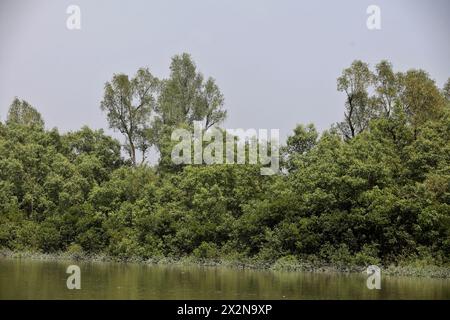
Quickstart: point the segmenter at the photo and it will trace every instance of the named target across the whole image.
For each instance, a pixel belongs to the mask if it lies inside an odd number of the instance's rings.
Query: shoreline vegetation
[[[105,263],[137,264],[153,266],[196,267],[220,267],[261,271],[299,272],[316,273],[337,273],[342,274],[355,273],[366,274],[366,270],[367,266],[347,265],[333,265],[322,262],[317,262],[303,261],[291,256],[283,257],[272,263],[256,261],[254,259],[236,260],[224,258],[214,259],[204,259],[191,256],[187,256],[178,258],[168,257],[156,257],[145,259],[138,257],[132,257],[125,259],[121,259],[103,254],[91,254],[68,252],[45,253],[25,251],[21,252],[14,252],[10,250],[4,250],[0,249],[0,259],[48,261],[64,262]],[[392,264],[385,266],[380,265],[381,271],[383,275],[392,276],[433,278],[446,279],[450,279],[450,266],[427,265],[423,260],[416,259],[404,262],[396,265]]]
[[[0,121],[0,247],[9,252],[6,256],[45,257],[124,261],[170,264],[222,265],[261,269],[328,272],[362,272],[370,265],[377,265],[387,274],[439,277],[448,277],[450,264],[450,79],[441,89],[425,70],[412,69],[398,73],[387,60],[372,66],[356,59],[337,79],[337,88],[342,95],[343,120],[320,132],[311,124],[298,124],[279,148],[280,173],[261,176],[262,163],[249,162],[229,165],[221,138],[207,141],[187,140],[186,157],[192,161],[192,148],[201,143],[220,163],[173,162],[172,152],[179,143],[172,138],[174,131],[181,128],[193,133],[198,120],[203,123],[202,130],[221,125],[226,117],[224,98],[214,79],[204,77],[188,53],[173,56],[168,78],[160,79],[152,75],[147,67],[139,69],[135,75],[115,74],[105,85],[100,108],[105,114],[110,128],[123,134],[123,143],[104,133],[85,126],[75,131],[60,133],[57,128],[48,129],[39,111],[27,102],[16,98],[10,106],[6,121]],[[235,150],[239,144],[244,160],[250,159],[251,137],[231,143]],[[144,160],[152,155],[152,149],[160,159],[153,165]],[[233,151],[229,153],[237,159],[240,155]],[[298,119],[302,117],[300,101]]]

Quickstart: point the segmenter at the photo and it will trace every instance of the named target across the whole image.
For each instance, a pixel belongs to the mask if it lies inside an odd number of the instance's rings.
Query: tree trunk
[[[130,155],[132,162],[133,166],[136,166],[136,152],[134,144],[132,141],[131,137],[129,137],[130,151]]]

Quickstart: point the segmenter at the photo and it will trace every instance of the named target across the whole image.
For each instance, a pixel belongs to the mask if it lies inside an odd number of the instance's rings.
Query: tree
[[[295,153],[302,154],[307,152],[313,148],[317,141],[318,136],[318,132],[313,124],[309,124],[306,126],[299,124],[294,130],[294,135],[287,137],[287,151],[291,154]]]
[[[116,129],[126,137],[125,149],[128,153],[134,166],[137,164],[136,150],[142,151],[142,163],[145,160],[146,152],[152,143],[149,138],[149,133],[150,129],[149,125],[151,112],[155,105],[155,95],[158,89],[158,79],[152,75],[148,69],[140,68],[134,78],[130,79],[126,74],[115,74],[110,82],[105,83],[104,97],[101,103],[101,109],[106,112],[110,128]]]
[[[445,98],[449,101],[450,101],[450,77],[445,84],[443,88],[442,92]]]
[[[84,125],[80,130],[68,133],[63,136],[64,147],[67,149],[65,153],[70,159],[75,159],[85,154],[88,155],[94,155],[101,161],[104,168],[111,172],[123,165],[123,160],[120,151],[120,142],[109,136],[105,135],[103,129],[95,130],[95,131]]]
[[[369,69],[368,64],[358,60],[357,60],[352,63],[350,67],[344,70],[341,76],[337,81],[337,87],[338,91],[345,92],[346,96],[345,108],[346,108],[344,121],[337,125],[340,130],[346,139],[350,139],[367,128],[370,119],[372,119],[374,115],[374,111],[370,102],[367,89],[373,82],[374,77],[372,73]]]
[[[208,78],[207,82],[204,84],[202,97],[203,99],[203,107],[204,109],[202,113],[205,115],[205,128],[206,130],[211,127],[222,122],[226,117],[226,110],[223,110],[224,98],[215,82],[214,78]]]
[[[161,94],[159,98],[158,111],[164,125],[177,125],[181,123],[186,123],[191,124],[196,120],[201,120],[203,111],[201,98],[203,78],[203,75],[196,70],[196,66],[188,53],[174,56],[170,66],[171,73],[169,78],[163,82]]]
[[[171,168],[170,152],[173,146],[170,137],[174,128],[179,127],[183,127],[192,128],[194,121],[202,121],[204,125],[204,129],[207,129],[222,122],[226,116],[226,112],[223,108],[224,102],[224,98],[214,79],[210,77],[205,82],[202,74],[197,71],[197,67],[189,54],[183,53],[184,54],[173,56],[170,68],[170,77],[161,83],[161,92],[158,101],[157,110],[158,116],[152,124],[153,132],[155,143],[160,154],[160,168]]]
[[[416,128],[428,120],[432,119],[436,119],[440,116],[445,104],[444,98],[433,80],[429,78],[429,74],[422,70],[414,70],[409,70],[399,76],[400,90],[400,101],[403,108],[414,128]]]
[[[392,64],[385,60],[376,65],[376,70],[374,78],[374,82],[376,95],[376,102],[382,112],[386,117],[390,116],[394,107],[395,102],[398,97],[399,86],[398,81],[398,76],[394,73],[392,68]]]
[[[319,135],[314,125],[313,124],[303,125],[301,124],[296,126],[294,130],[294,134],[288,137],[287,140],[286,147],[283,148],[284,157],[286,161],[288,171],[292,171],[296,167],[294,163],[297,156],[302,155],[308,152],[316,145]]]
[[[159,98],[158,111],[164,125],[178,125],[184,123],[190,125],[195,121],[205,121],[205,128],[208,128],[223,121],[226,116],[226,111],[223,110],[224,98],[214,80],[210,76],[205,83],[202,73],[198,72],[195,64],[189,54],[184,53],[173,57],[170,68],[171,72],[169,79],[163,81],[161,93]]]
[[[26,126],[34,126],[42,128],[44,127],[44,121],[40,113],[32,106],[28,102],[24,100],[20,100],[16,97],[13,101],[9,109],[7,119],[7,123],[13,123]]]

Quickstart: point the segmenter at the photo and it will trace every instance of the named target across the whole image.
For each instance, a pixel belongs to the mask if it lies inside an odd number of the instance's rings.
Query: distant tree
[[[445,99],[434,82],[425,71],[413,69],[399,75],[400,91],[400,99],[401,105],[408,117],[411,124],[416,128],[429,119],[436,119],[441,113],[445,104]]]
[[[374,81],[376,98],[376,103],[379,107],[381,112],[386,116],[389,117],[393,110],[395,102],[398,97],[399,85],[398,80],[398,76],[393,71],[391,62],[384,60],[376,65],[376,71],[374,77]]]
[[[173,56],[170,68],[170,77],[161,83],[161,92],[158,99],[157,110],[158,115],[152,124],[154,140],[160,155],[159,167],[171,168],[170,153],[173,144],[170,140],[171,133],[175,127],[192,127],[195,121],[202,121],[205,130],[222,122],[226,117],[226,112],[223,108],[224,102],[224,98],[213,78],[208,78],[205,82],[203,75],[198,71],[194,62],[189,54],[183,53],[184,54]]]
[[[95,130],[95,131],[84,125],[80,130],[68,133],[63,136],[64,145],[67,149],[65,153],[70,159],[74,159],[84,154],[96,156],[107,170],[111,172],[123,165],[123,161],[121,157],[119,141],[109,136],[105,135],[103,129]]]
[[[292,154],[293,153],[297,153],[302,154],[307,152],[312,149],[317,142],[318,137],[318,133],[313,123],[306,125],[299,124],[294,130],[294,135],[287,137],[287,144],[288,152]]]
[[[158,110],[162,120],[165,125],[178,125],[182,123],[192,125],[193,121],[204,121],[207,128],[224,120],[227,112],[223,110],[224,98],[215,82],[214,78],[208,78],[206,83],[202,74],[198,72],[195,64],[189,54],[183,53],[183,54],[174,56],[170,67],[171,73],[169,78],[163,82],[158,106]]]
[[[205,130],[217,124],[222,122],[226,117],[227,112],[223,108],[224,102],[224,98],[213,78],[209,78],[206,82],[203,87],[203,92],[202,96],[203,100],[203,107],[204,109],[202,113],[205,115]]]
[[[9,109],[7,119],[7,123],[13,123],[28,126],[34,126],[44,128],[44,121],[40,113],[32,106],[24,100],[20,100],[16,97],[13,101]]]
[[[295,169],[295,158],[300,155],[303,155],[308,152],[317,144],[317,140],[319,136],[318,132],[313,124],[303,125],[301,124],[296,126],[294,130],[294,134],[288,137],[286,145],[283,149],[283,155],[286,162],[286,166],[289,171]]]
[[[110,82],[105,83],[104,97],[101,103],[101,109],[106,112],[110,128],[116,129],[126,137],[125,149],[128,153],[131,159],[133,166],[137,164],[136,150],[142,151],[142,163],[145,159],[146,153],[152,142],[149,138],[151,112],[155,105],[155,96],[158,90],[158,79],[152,75],[148,69],[140,68],[134,78],[130,79],[126,74],[115,74]]]
[[[450,101],[450,77],[445,84],[442,91],[445,98],[449,101]]]
[[[337,87],[338,91],[344,92],[346,96],[344,121],[340,122],[337,126],[346,139],[351,139],[368,127],[369,120],[373,117],[374,111],[371,105],[368,93],[368,88],[373,82],[374,75],[372,73],[369,69],[368,64],[358,60],[357,60],[352,63],[350,67],[345,69],[342,74],[337,80]]]
[[[170,68],[170,77],[163,82],[162,90],[159,99],[158,110],[162,120],[165,125],[176,125],[180,123],[191,123],[195,120],[200,120],[201,108],[201,92],[203,80],[203,75],[196,71],[196,67],[189,54],[184,53],[180,55],[173,56]]]
[[[380,117],[391,118],[395,107],[402,108],[407,120],[412,126],[414,131],[428,120],[432,119],[436,120],[441,115],[446,102],[446,92],[450,91],[450,84],[446,84],[441,92],[434,82],[425,71],[413,69],[403,73],[394,73],[391,63],[384,60],[377,64],[373,74],[367,64],[357,60],[348,68],[344,70],[342,76],[338,78],[338,90],[346,94],[344,121],[337,124],[338,128],[347,141],[367,128],[370,120]],[[369,92],[374,92],[370,96]]]

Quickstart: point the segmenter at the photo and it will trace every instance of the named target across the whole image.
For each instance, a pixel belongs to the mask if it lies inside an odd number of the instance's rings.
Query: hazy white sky
[[[450,1],[402,0],[307,1],[215,0],[144,1],[80,0],[61,1],[31,0],[0,0],[0,118],[5,120],[7,109],[15,95],[35,105],[44,117],[48,128],[56,126],[63,132],[77,129],[86,124],[94,128],[107,128],[106,118],[99,108],[105,82],[118,72],[133,74],[139,67],[148,66],[153,74],[159,77],[168,77],[170,58],[177,53],[187,52],[191,54],[202,74],[215,78],[225,96],[228,118],[224,125],[228,128],[279,128],[282,137],[290,133],[297,123],[314,122],[321,131],[342,118],[344,97],[336,91],[336,77],[355,59],[361,59],[373,65],[382,59],[389,59],[398,71],[414,67],[427,70],[440,87],[450,75]],[[366,28],[366,9],[371,3],[381,7],[381,30],[371,31]],[[70,31],[66,27],[66,9],[71,3],[81,7],[81,30]]]

